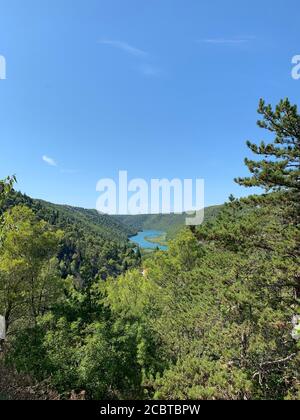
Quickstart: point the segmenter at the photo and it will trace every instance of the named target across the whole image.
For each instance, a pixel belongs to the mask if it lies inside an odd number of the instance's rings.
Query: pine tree
[[[3,180],[0,180],[0,204],[2,204],[3,200],[12,189],[15,182],[16,182],[16,178],[14,175],[7,178]]]
[[[258,145],[248,141],[247,145],[254,154],[265,157],[262,160],[256,161],[245,158],[245,163],[253,176],[246,178],[237,178],[235,181],[241,185],[248,187],[263,187],[267,192],[274,191],[283,191],[287,193],[289,198],[297,208],[297,222],[299,223],[300,174],[300,117],[296,105],[292,106],[288,99],[281,100],[274,110],[271,105],[266,105],[264,100],[260,100],[258,112],[263,118],[258,121],[258,126],[269,131],[275,135],[275,140],[271,143],[262,142]]]
[[[288,99],[281,100],[274,110],[271,105],[266,105],[265,101],[261,99],[259,105],[258,113],[264,118],[258,121],[258,126],[271,132],[275,137],[272,143],[268,143],[262,142],[258,145],[248,141],[247,145],[254,154],[265,157],[263,159],[256,161],[245,158],[245,163],[253,176],[246,178],[237,178],[235,181],[241,185],[248,187],[262,187],[268,192],[279,192],[275,197],[274,205],[278,206],[282,204],[286,206],[286,215],[285,225],[293,224],[296,228],[295,245],[292,258],[298,261],[300,256],[300,235],[299,231],[300,221],[300,116],[296,105],[291,105]],[[295,279],[295,294],[300,299],[300,272]],[[274,200],[274,196],[270,195],[266,199]]]

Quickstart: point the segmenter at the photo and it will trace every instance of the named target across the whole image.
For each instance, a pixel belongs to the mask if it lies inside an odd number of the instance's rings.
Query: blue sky
[[[94,208],[97,199],[96,184],[100,178],[117,177],[119,170],[128,170],[129,178],[204,178],[206,183],[206,205],[221,203],[233,192],[237,197],[250,192],[235,185],[232,178],[248,173],[242,162],[248,151],[244,141],[264,139],[264,133],[256,127],[258,99],[263,96],[271,104],[286,96],[299,105],[300,95],[300,81],[291,79],[292,57],[300,53],[299,32],[300,5],[298,0],[277,1],[263,0],[239,1],[225,0],[27,0],[0,0],[0,54],[5,57],[7,65],[7,80],[0,80],[0,177],[15,173],[18,179],[18,189],[32,196],[55,202]]]

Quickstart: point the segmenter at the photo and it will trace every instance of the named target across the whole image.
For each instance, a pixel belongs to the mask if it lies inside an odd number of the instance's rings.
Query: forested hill
[[[37,199],[33,199],[26,195],[16,192],[12,192],[6,202],[6,207],[11,207],[19,204],[23,204],[31,208],[38,217],[64,230],[68,226],[76,226],[81,230],[94,236],[100,236],[109,240],[122,241],[126,241],[129,236],[135,235],[138,231],[154,229],[163,231],[168,233],[168,239],[174,238],[179,231],[185,226],[185,219],[190,216],[186,214],[161,214],[153,215],[149,214],[141,215],[121,215],[111,216],[99,213],[97,210],[80,208],[67,205],[60,205]],[[205,222],[215,219],[222,209],[223,205],[205,208]]]
[[[131,267],[135,267],[140,263],[139,254],[134,251],[133,246],[128,241],[128,237],[136,232],[108,215],[100,214],[95,210],[88,210],[55,204],[31,198],[18,192],[13,191],[9,194],[1,208],[2,212],[8,209],[19,208],[20,218],[28,207],[38,220],[47,222],[53,230],[62,230],[63,236],[59,244],[58,258],[61,277],[74,276],[83,286],[96,279],[106,280],[107,276],[117,276]]]
[[[56,204],[37,199],[33,199],[26,195],[16,192],[12,192],[6,202],[5,207],[10,207],[21,204],[25,205],[32,209],[39,218],[45,220],[51,224],[56,226],[64,230],[68,226],[76,227],[86,233],[97,237],[98,236],[111,240],[126,242],[128,237],[136,233],[136,229],[129,225],[123,224],[122,221],[105,214],[101,214],[95,210]]]
[[[163,231],[167,233],[168,239],[173,239],[176,235],[185,225],[185,218],[190,217],[186,213],[180,214],[176,214],[172,214],[144,215],[123,215],[113,216],[114,220],[118,221],[132,230],[136,231],[149,230],[153,229]],[[222,205],[217,206],[206,207],[204,212],[205,222],[211,221],[217,217],[217,216],[223,208]]]

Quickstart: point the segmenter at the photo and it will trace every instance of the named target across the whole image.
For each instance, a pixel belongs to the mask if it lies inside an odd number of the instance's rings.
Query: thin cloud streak
[[[42,158],[42,160],[46,163],[51,166],[56,167],[57,165],[56,161],[52,158],[45,155],[43,155]]]
[[[125,42],[116,40],[110,40],[105,39],[98,41],[98,43],[116,48],[136,57],[147,57],[148,53]]]
[[[151,64],[152,58],[146,51],[142,50],[131,45],[123,41],[106,39],[102,39],[97,42],[100,44],[109,46],[113,48],[118,49],[134,57],[138,58],[141,64],[137,68],[140,73],[145,77],[152,78],[159,77],[162,73],[161,69]]]
[[[204,39],[197,42],[200,43],[201,43],[213,45],[234,46],[242,45],[247,43],[254,39],[253,37],[246,37],[242,38],[214,38]]]

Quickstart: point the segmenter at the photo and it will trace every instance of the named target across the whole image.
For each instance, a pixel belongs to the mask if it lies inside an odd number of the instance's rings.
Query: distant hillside
[[[95,210],[88,210],[69,206],[52,204],[48,202],[31,198],[18,192],[12,192],[0,210],[2,211],[17,205],[25,205],[31,209],[39,219],[47,221],[52,226],[56,229],[60,229],[65,233],[58,252],[59,267],[62,277],[65,278],[69,275],[75,277],[80,284],[86,284],[93,279],[99,278],[104,280],[109,276],[116,276],[124,272],[129,268],[139,266],[139,254],[134,251],[133,246],[128,240],[128,236],[132,235],[136,233],[133,228],[127,226],[107,215],[100,214]]]
[[[135,231],[149,230],[153,229],[162,231],[167,232],[168,239],[174,238],[179,231],[185,226],[185,221],[186,217],[191,217],[186,214],[161,214],[159,215],[127,215],[113,216],[114,219],[127,226],[132,230]],[[205,222],[209,221],[216,217],[223,207],[222,205],[218,206],[213,206],[205,208]]]
[[[127,241],[128,236],[135,234],[136,230],[129,225],[125,225],[120,221],[108,215],[98,213],[96,210],[92,210],[64,205],[55,204],[37,199],[33,199],[23,194],[16,192],[14,192],[6,202],[6,207],[9,207],[13,205],[22,204],[29,206],[38,216],[38,217],[47,221],[51,224],[65,230],[67,226],[77,226],[86,233],[88,233],[111,240],[120,241]]]
[[[185,225],[186,214],[134,215],[120,215],[112,216],[98,213],[97,210],[74,207],[67,205],[60,205],[37,199],[33,199],[15,191],[7,201],[6,205],[7,207],[18,204],[24,204],[32,208],[39,217],[64,230],[69,226],[73,229],[75,225],[82,231],[93,236],[99,236],[106,239],[115,241],[126,242],[128,237],[135,235],[138,231],[147,230],[159,230],[167,232],[167,239],[172,239]],[[223,207],[223,205],[205,208],[205,222],[209,221],[215,218]]]

